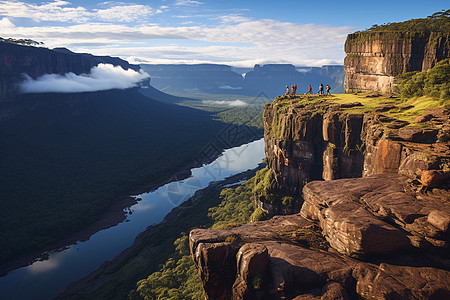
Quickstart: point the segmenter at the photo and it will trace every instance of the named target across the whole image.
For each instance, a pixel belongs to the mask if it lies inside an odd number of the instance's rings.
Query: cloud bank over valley
[[[131,69],[125,70],[119,66],[114,66],[110,64],[100,64],[92,68],[89,74],[83,74],[77,75],[73,73],[68,73],[64,75],[54,74],[46,74],[35,79],[24,73],[25,80],[19,84],[20,88],[23,93],[48,93],[46,92],[65,93],[90,92],[113,89],[125,89],[137,86],[140,82],[149,78],[149,75],[141,70],[137,72]]]
[[[235,100],[229,101],[223,100],[219,101],[209,100],[203,100],[202,103],[212,105],[224,105],[234,107],[239,107],[246,106],[249,105],[245,102],[241,100]]]

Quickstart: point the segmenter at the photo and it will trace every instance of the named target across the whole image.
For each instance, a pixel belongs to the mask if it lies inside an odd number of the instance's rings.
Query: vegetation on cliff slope
[[[175,250],[171,250],[172,255],[160,268],[145,279],[139,281],[136,286],[137,288],[129,293],[129,299],[180,299],[203,299],[202,284],[199,277],[198,272],[190,256],[189,249],[189,243],[187,235],[184,234],[174,242]],[[235,187],[226,188],[221,191],[219,196],[220,202],[217,206],[210,208],[207,214],[208,218],[208,222],[198,222],[195,226],[212,225],[212,228],[220,228],[225,229],[244,224],[250,221],[250,217],[253,211],[253,205],[252,205],[254,178],[252,178],[242,184]],[[208,195],[197,201],[202,201],[211,202],[207,199],[212,195]],[[202,213],[199,210],[191,211],[197,215]]]
[[[422,18],[409,20],[404,22],[390,23],[379,25],[376,24],[367,30],[367,32],[385,32],[389,31],[404,32],[437,32],[450,33],[450,8],[449,10],[437,12],[426,18]]]
[[[411,72],[399,75],[396,78],[401,81],[398,87],[398,89],[404,99],[415,97],[428,96],[445,100],[450,99],[450,59],[446,59],[441,61],[428,71],[420,72]]]

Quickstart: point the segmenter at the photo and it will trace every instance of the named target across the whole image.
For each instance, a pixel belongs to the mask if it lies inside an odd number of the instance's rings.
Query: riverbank
[[[162,222],[156,225],[149,226],[146,230],[137,236],[132,246],[122,252],[112,260],[105,262],[96,270],[87,276],[69,285],[56,299],[67,299],[73,297],[83,297],[94,292],[100,288],[106,283],[114,278],[114,273],[117,273],[120,268],[128,262],[139,256],[142,247],[150,248],[159,246],[158,240],[148,243],[144,242],[152,239],[152,235],[162,234],[176,226],[178,231],[174,238],[178,237],[180,231],[187,230],[191,228],[180,228],[176,223],[184,223],[184,219],[188,219],[197,217],[199,205],[205,210],[217,203],[200,203],[205,196],[212,193],[220,193],[220,190],[230,185],[237,184],[254,176],[257,170],[265,166],[261,163],[257,168],[240,173],[229,177],[224,180],[210,183],[206,188],[199,190],[190,198],[179,206],[173,208],[171,212],[167,214]],[[161,262],[155,264],[157,265],[165,261],[165,259]],[[168,235],[167,239],[172,239]]]
[[[115,226],[122,222],[126,219],[126,213],[125,209],[130,207],[138,202],[139,198],[129,196],[111,206],[108,210],[100,219],[83,230],[64,239],[50,245],[46,247],[18,257],[0,266],[0,276],[4,276],[11,271],[27,266],[38,260],[45,260],[48,256],[48,251],[53,251],[64,250],[65,248],[78,242],[83,242],[89,240],[91,236],[98,232]],[[205,164],[209,164],[219,157],[227,148],[223,148],[220,153],[216,152],[212,155],[199,157],[194,158],[191,163],[180,169],[167,179],[157,184],[149,184],[133,191],[130,195],[137,195],[155,190],[159,187],[169,183],[187,178],[191,175],[191,169],[200,167]],[[242,142],[244,144],[257,140],[262,137],[257,136],[253,136]]]

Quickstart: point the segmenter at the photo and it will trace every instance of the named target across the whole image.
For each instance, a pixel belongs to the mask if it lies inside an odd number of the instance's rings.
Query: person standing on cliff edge
[[[293,88],[292,94],[295,98],[297,88],[297,84],[294,84],[292,88]]]
[[[306,94],[312,95],[312,86],[310,85],[309,84],[308,91]]]
[[[324,87],[322,83],[321,83],[319,87],[318,95],[324,95]]]
[[[331,89],[331,88],[328,83],[326,86],[327,95],[331,95],[330,91]]]
[[[286,91],[285,96],[288,96],[289,97],[291,93],[291,91],[289,87],[290,86],[286,86]]]

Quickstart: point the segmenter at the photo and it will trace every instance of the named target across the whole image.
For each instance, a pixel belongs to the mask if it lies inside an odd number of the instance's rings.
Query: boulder
[[[357,282],[356,289],[358,295],[365,299],[450,299],[450,271],[427,267],[420,267],[398,266],[383,263],[377,266],[362,263],[353,270],[353,276]]]
[[[449,232],[450,216],[449,211],[435,210],[431,212],[430,213],[427,218],[428,223],[439,229],[441,231],[446,233]]]
[[[356,257],[364,257],[376,254],[385,254],[409,247],[411,242],[416,247],[432,244],[438,247],[445,247],[448,243],[448,238],[445,234],[448,227],[448,217],[450,213],[450,203],[448,203],[448,194],[444,191],[434,190],[428,193],[419,192],[414,195],[407,192],[408,178],[394,174],[387,174],[361,178],[343,179],[328,181],[315,181],[307,184],[303,190],[304,203],[300,213],[303,217],[319,222],[325,236],[331,247],[344,254]]]
[[[424,170],[421,175],[420,181],[424,187],[435,187],[440,185],[447,181],[450,177],[450,171],[445,172],[441,170]]]

